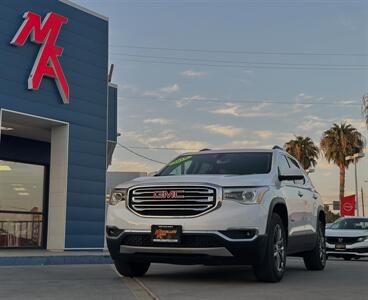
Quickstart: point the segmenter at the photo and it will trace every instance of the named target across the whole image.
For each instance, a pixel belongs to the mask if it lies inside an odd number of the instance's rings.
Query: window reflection
[[[13,162],[5,161],[0,160],[0,248],[9,247],[13,248],[22,247],[41,247],[42,243],[44,188],[45,167],[43,166]]]

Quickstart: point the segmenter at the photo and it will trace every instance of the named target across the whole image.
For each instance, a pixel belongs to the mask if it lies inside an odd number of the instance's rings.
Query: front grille
[[[326,239],[329,244],[353,244],[358,242],[359,237],[327,237]]]
[[[217,236],[212,234],[184,234],[182,235],[180,243],[161,243],[153,242],[150,234],[128,234],[123,238],[121,243],[122,245],[140,247],[171,247],[176,248],[174,247],[185,248],[210,248],[222,246],[221,242]]]
[[[216,191],[213,187],[184,186],[158,186],[156,187],[145,187],[135,188],[129,191],[129,199],[128,204],[129,208],[138,214],[145,216],[165,216],[169,217],[180,216],[195,216],[208,211],[215,207],[216,203]]]

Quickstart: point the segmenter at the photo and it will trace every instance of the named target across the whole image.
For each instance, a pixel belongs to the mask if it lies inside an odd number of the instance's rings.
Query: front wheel
[[[317,231],[317,242],[314,249],[304,255],[304,262],[307,269],[308,270],[313,270],[317,271],[322,270],[325,268],[327,259],[326,250],[326,242],[325,237],[324,226],[323,222],[319,221]]]
[[[140,277],[144,275],[148,270],[150,266],[150,263],[142,263],[130,262],[125,260],[121,260],[117,259],[119,260],[114,260],[114,264],[119,274],[126,277]]]
[[[268,229],[268,239],[266,244],[265,255],[254,267],[255,274],[258,280],[268,282],[277,282],[281,280],[284,274],[286,266],[286,235],[284,226],[282,221],[279,215],[274,213],[271,220],[270,225]]]

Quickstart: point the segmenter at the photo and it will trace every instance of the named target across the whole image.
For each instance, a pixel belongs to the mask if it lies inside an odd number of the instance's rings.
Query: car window
[[[279,164],[278,162],[279,172],[283,173],[282,172],[289,169],[290,169],[290,163],[288,161],[286,156],[284,155],[280,155],[279,158]],[[288,184],[292,184],[295,183],[291,180],[286,180],[282,182],[284,182]]]
[[[330,227],[330,229],[337,229],[364,230],[368,230],[368,219],[366,218],[346,218],[342,219],[339,219],[333,223]]]
[[[283,155],[280,155],[279,160],[279,169],[281,172],[286,170],[290,169],[290,165],[288,161],[287,162],[287,158]]]
[[[169,174],[171,176],[178,176],[186,174],[188,169],[189,169],[191,165],[191,161],[186,161],[181,164],[180,164],[174,168],[173,168]]]
[[[306,185],[307,181],[305,177],[304,170],[301,168],[300,167],[297,161],[294,159],[290,157],[287,157],[288,160],[290,165],[294,167],[294,166],[299,169],[302,170],[302,171],[304,175],[304,179],[299,180],[295,180],[294,183],[298,185]]]
[[[172,161],[165,167],[160,172],[157,176],[169,176],[192,175],[207,174],[220,175],[218,174],[235,175],[266,174],[271,171],[272,163],[272,152],[236,152],[230,153],[200,153],[180,156]]]
[[[288,157],[288,160],[292,163],[289,165],[293,165],[297,168],[300,169],[300,167],[296,160],[290,157]]]

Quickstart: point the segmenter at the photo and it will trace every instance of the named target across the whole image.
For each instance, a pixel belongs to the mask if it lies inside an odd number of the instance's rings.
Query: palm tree
[[[362,97],[362,109],[364,117],[366,122],[367,128],[368,130],[368,94],[367,94]]]
[[[343,123],[339,125],[335,123],[331,128],[325,131],[322,135],[321,141],[320,145],[325,157],[329,163],[332,162],[338,166],[340,170],[340,193],[339,191],[340,199],[344,197],[345,181],[345,171],[348,167],[351,162],[350,159],[348,162],[345,158],[354,154],[362,152],[365,144],[364,138],[360,132],[350,124]]]
[[[308,168],[313,167],[317,164],[317,160],[319,155],[319,150],[310,137],[296,136],[295,135],[295,139],[290,140],[289,142],[285,143],[284,148],[287,152],[296,158],[301,164],[305,170],[310,169]]]

